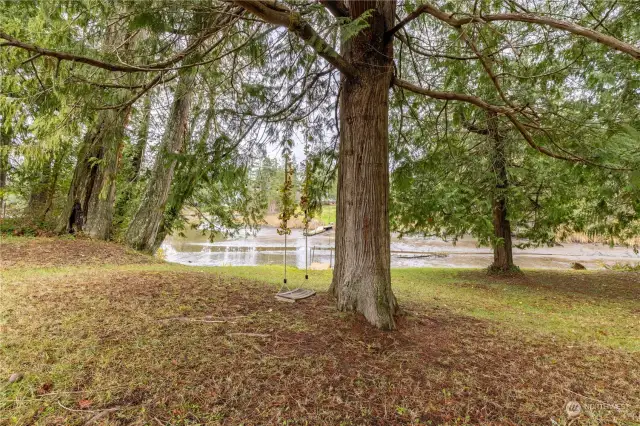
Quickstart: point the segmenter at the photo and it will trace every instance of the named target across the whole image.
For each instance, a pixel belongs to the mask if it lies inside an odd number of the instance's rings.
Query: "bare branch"
[[[504,14],[486,15],[481,18],[477,18],[487,22],[504,21],[512,21],[532,23],[548,26],[582,36],[596,42],[607,46],[613,49],[627,54],[637,60],[640,60],[640,48],[627,43],[609,35],[572,23],[552,18],[529,14],[509,13],[511,14]]]
[[[68,78],[74,81],[78,81],[89,85],[106,89],[124,89],[133,90],[142,88],[146,86],[146,84],[137,84],[131,85],[112,83],[103,83],[89,80],[77,75],[72,75]],[[178,73],[174,73],[174,75],[163,79],[163,83],[166,83],[174,79],[178,76]]]
[[[457,27],[458,32],[461,38],[467,45],[476,55],[480,61],[485,71],[490,78],[500,97],[506,104],[513,108],[517,108],[508,98],[504,92],[500,83],[494,72],[491,64],[488,59],[484,57],[473,40],[469,37],[464,29]]]
[[[489,135],[489,132],[490,133],[488,128],[483,128],[479,127],[472,123],[469,123],[465,122],[462,124],[464,128],[470,132],[482,135]]]
[[[603,23],[607,18],[609,14],[613,8],[609,9],[609,10],[602,19],[598,19],[590,8],[581,0],[577,2],[588,12],[591,17],[597,21],[597,23],[593,28],[594,30],[601,26],[609,33],[611,33],[611,32]],[[614,7],[615,5],[616,1],[615,3],[614,1]]]
[[[433,58],[438,58],[464,61],[469,60],[478,60],[477,56],[458,56],[432,52],[428,52],[417,47],[411,44],[408,39],[405,35],[397,33],[393,35],[404,44],[412,52],[422,56]],[[496,54],[499,52],[494,52],[487,55],[487,56],[491,56]]]
[[[506,114],[506,116],[512,123],[521,134],[529,145],[534,149],[547,156],[554,158],[572,162],[585,162],[581,159],[576,157],[567,157],[557,154],[556,154],[537,144],[536,144],[531,135],[527,130],[525,126],[517,119],[513,113]]]
[[[95,108],[97,110],[108,110],[112,109],[119,110],[127,108],[131,106],[147,92],[161,82],[164,72],[160,72],[158,75],[149,82],[142,86],[141,90],[136,93],[131,99],[118,105],[114,105],[106,106]],[[176,77],[170,78],[172,79]]]
[[[640,61],[640,48],[622,41],[614,37],[574,23],[531,13],[509,13],[491,14],[479,16],[474,16],[457,19],[430,4],[426,4],[424,10],[428,13],[440,20],[446,22],[455,27],[459,27],[474,22],[484,23],[488,22],[505,21],[510,21],[532,23],[547,26],[581,36],[629,55],[635,59]]]
[[[41,54],[37,53],[21,63],[21,65],[23,65],[32,61],[42,56]]]
[[[60,60],[69,60],[67,61],[82,63],[110,71],[137,72],[147,71],[140,68],[127,65],[114,64],[81,55],[77,55],[65,52],[61,52],[43,48],[33,44],[22,42],[5,33],[0,31],[0,38],[8,41],[0,44],[0,47],[16,47],[39,54],[41,56],[47,56],[56,58]]]

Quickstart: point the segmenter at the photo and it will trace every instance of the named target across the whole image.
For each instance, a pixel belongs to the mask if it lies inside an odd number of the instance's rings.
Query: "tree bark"
[[[131,213],[135,211],[131,207],[131,202],[137,187],[137,182],[141,171],[144,155],[148,142],[149,130],[151,118],[151,94],[146,94],[142,108],[139,126],[136,133],[136,140],[129,158],[128,168],[123,166],[125,172],[126,180],[124,187],[117,197],[114,215],[114,225],[117,233]]]
[[[58,233],[81,231],[93,238],[107,240],[111,237],[116,190],[116,177],[121,157],[126,127],[131,111],[131,105],[121,108],[100,110],[95,121],[86,134],[81,145],[67,199],[57,226]],[[131,51],[135,40],[115,25],[110,27],[107,33],[104,47],[106,51],[124,46],[125,51]],[[120,105],[127,102],[132,94],[126,90],[120,89],[115,91],[111,102]]]
[[[139,175],[141,168],[144,155],[148,141],[149,130],[151,118],[151,96],[149,93],[144,100],[142,111],[142,120],[136,136],[137,136],[131,159],[131,175],[128,177],[130,182],[135,180]]]
[[[397,309],[397,302],[391,289],[390,268],[390,234],[388,208],[389,191],[388,134],[389,91],[393,74],[393,57],[392,40],[385,41],[384,33],[393,26],[395,2],[350,1],[348,5],[352,18],[357,18],[365,11],[373,9],[369,27],[342,45],[342,54],[358,71],[357,78],[343,76],[340,103],[340,144],[338,170],[338,187],[336,241],[336,262],[330,292],[336,298],[338,309],[342,311],[354,311],[362,313],[369,322],[379,328],[388,330],[395,329],[394,315]]]
[[[505,140],[499,131],[497,114],[495,112],[487,111],[488,119],[488,132],[492,142],[492,161],[496,181],[492,204],[492,215],[494,231],[494,240],[493,245],[494,257],[494,261],[490,268],[491,271],[498,272],[507,272],[512,270],[514,266],[513,261],[511,229],[510,222],[507,217],[507,205],[506,192],[509,186],[506,163]]]
[[[81,231],[93,238],[106,240],[110,238],[114,208],[116,176],[122,151],[124,134],[131,107],[118,110],[104,110],[99,113],[95,123],[85,137],[80,150],[68,196],[57,227],[58,233]]]
[[[163,219],[158,229],[154,245],[151,250],[155,252],[161,245],[164,240],[173,230],[185,203],[193,194],[196,188],[197,184],[203,173],[201,162],[203,158],[207,158],[207,153],[209,139],[211,131],[211,124],[214,118],[214,109],[210,108],[205,119],[202,131],[197,141],[191,137],[196,118],[195,116],[189,134],[186,139],[192,143],[193,147],[188,147],[189,155],[187,159],[181,163],[180,167],[175,171],[175,176],[173,180],[168,203],[165,209]],[[215,158],[210,161],[215,163]],[[214,145],[213,150],[217,149]]]
[[[193,69],[188,69],[181,74],[177,84],[169,120],[159,148],[150,179],[147,184],[141,203],[126,231],[125,239],[127,244],[135,249],[147,252],[153,252],[157,247],[157,235],[162,223],[177,160],[175,155],[182,151],[188,127],[188,121],[191,108],[195,75]]]
[[[4,127],[4,119],[0,119],[0,217],[4,218],[6,210],[6,198],[5,194],[9,167],[9,148],[11,144],[11,137]]]

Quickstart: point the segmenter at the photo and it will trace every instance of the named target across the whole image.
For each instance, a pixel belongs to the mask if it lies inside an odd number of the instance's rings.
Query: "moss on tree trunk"
[[[182,151],[185,142],[191,108],[195,74],[191,68],[181,74],[178,82],[170,115],[157,155],[152,171],[140,204],[126,231],[125,239],[127,244],[135,249],[147,252],[153,252],[157,247],[158,233],[161,227],[177,160],[176,155]]]

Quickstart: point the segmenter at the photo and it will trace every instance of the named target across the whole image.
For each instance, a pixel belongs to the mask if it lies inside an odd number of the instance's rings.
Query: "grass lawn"
[[[640,424],[640,274],[631,272],[526,271],[523,277],[493,278],[478,270],[428,269],[395,269],[392,274],[394,290],[404,311],[394,332],[381,332],[369,326],[360,316],[337,312],[325,292],[331,280],[331,271],[311,271],[309,284],[303,283],[304,271],[291,271],[289,281],[317,289],[318,296],[295,304],[276,302],[273,297],[282,279],[282,267],[190,267],[168,264],[109,243],[84,240],[10,238],[0,243],[0,424],[208,425],[213,424],[329,424],[565,425]],[[579,401],[583,412],[571,421],[564,412],[568,401]],[[23,373],[23,379],[9,384],[8,377],[14,373]]]
[[[319,219],[324,225],[328,225],[331,223],[336,223],[336,205],[323,205],[322,207],[322,211],[320,214]]]

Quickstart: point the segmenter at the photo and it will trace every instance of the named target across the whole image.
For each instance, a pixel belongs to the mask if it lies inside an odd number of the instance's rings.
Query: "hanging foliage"
[[[285,165],[284,181],[282,186],[280,189],[281,202],[282,206],[281,212],[278,217],[280,221],[280,225],[277,230],[279,235],[288,235],[292,232],[288,225],[289,220],[293,217],[296,217],[295,211],[296,207],[293,194],[293,177],[295,170],[290,163],[292,143],[292,140],[287,140],[284,145],[283,149]]]
[[[314,174],[316,171],[316,161],[311,158],[311,154],[307,137],[307,142],[305,145],[305,174],[300,199],[300,210],[304,213],[303,224],[306,231],[309,224],[321,209],[321,194],[318,193],[317,183],[314,179]]]

